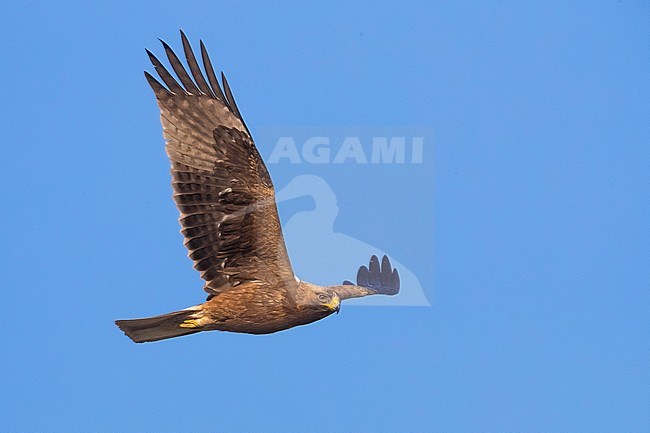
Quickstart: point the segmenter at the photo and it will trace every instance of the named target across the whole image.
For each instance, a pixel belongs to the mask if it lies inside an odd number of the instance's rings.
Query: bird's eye
[[[325,294],[319,294],[318,297],[319,301],[323,302],[327,302],[329,299],[329,297]]]

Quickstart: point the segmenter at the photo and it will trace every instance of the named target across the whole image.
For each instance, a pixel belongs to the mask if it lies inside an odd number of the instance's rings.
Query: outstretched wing
[[[380,266],[379,260],[377,256],[373,255],[370,260],[368,268],[364,265],[359,268],[357,275],[357,280],[356,284],[346,280],[343,282],[343,286],[337,286],[336,291],[341,300],[377,294],[392,295],[399,293],[400,287],[400,281],[397,269],[392,268],[388,257],[384,255]]]
[[[171,161],[173,197],[180,212],[180,222],[189,256],[205,281],[205,290],[212,296],[247,281],[274,287],[282,287],[294,278],[281,230],[271,178],[236,105],[226,78],[222,72],[223,92],[220,86],[204,45],[200,43],[201,55],[207,79],[203,74],[186,37],[181,30],[182,45],[191,76],[171,48],[161,40],[168,59],[180,83],[170,73],[152,53],[147,50],[150,59],[165,86],[145,71],[145,76],[153,89],[160,109],[167,154]]]

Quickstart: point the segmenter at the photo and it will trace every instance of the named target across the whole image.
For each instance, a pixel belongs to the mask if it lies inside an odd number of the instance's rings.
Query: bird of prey
[[[147,53],[162,83],[145,71],[145,77],[153,90],[160,110],[167,155],[170,159],[174,200],[180,213],[181,232],[195,268],[205,282],[204,289],[209,295],[205,303],[182,310],[149,318],[115,321],[116,325],[136,343],[155,341],[211,330],[258,334],[267,334],[310,323],[339,311],[341,300],[377,294],[394,295],[399,292],[399,275],[385,255],[381,263],[376,256],[358,270],[356,285],[349,281],[337,286],[320,286],[299,280],[293,272],[285,246],[276,204],[272,180],[237,106],[226,78],[221,74],[222,90],[202,40],[199,47],[205,76],[185,35],[181,30],[182,45],[189,72],[169,46],[161,41],[177,80],[151,52]]]

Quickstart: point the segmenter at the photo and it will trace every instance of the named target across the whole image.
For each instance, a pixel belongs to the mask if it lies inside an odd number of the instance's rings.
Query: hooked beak
[[[340,310],[340,302],[341,304],[340,298],[338,295],[334,295],[334,296],[329,304],[325,304],[330,310],[337,313],[338,314]]]

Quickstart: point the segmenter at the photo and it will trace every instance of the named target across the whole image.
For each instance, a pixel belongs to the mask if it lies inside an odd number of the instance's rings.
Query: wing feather
[[[224,88],[225,95],[229,105],[236,116],[240,118],[245,128],[248,133],[248,129],[241,115],[231,90],[230,86],[224,73],[222,71],[221,75]],[[250,131],[249,134],[250,136]]]
[[[198,88],[192,80],[183,66],[180,60],[166,42],[161,39],[159,39],[164,49],[168,59],[174,71],[188,93],[196,95],[201,94]]]
[[[186,93],[185,91],[178,83],[173,77],[164,67],[154,54],[147,50],[146,49],[147,54],[155,69],[158,74],[165,84],[169,89],[173,93]]]
[[[193,77],[202,93],[206,95],[210,95],[214,97],[214,95],[211,89],[207,83],[201,71],[200,67],[192,50],[189,42],[183,31],[180,32],[185,56],[187,62]]]
[[[201,40],[200,45],[201,55],[206,73],[215,98],[226,103],[226,99],[220,87],[213,68],[210,58],[203,42]]]
[[[378,257],[373,255],[370,260],[368,268],[364,265],[360,267],[357,273],[357,279],[356,284],[349,281],[344,281],[342,286],[336,286],[334,289],[341,299],[346,299],[378,294],[393,295],[399,293],[400,287],[399,275],[397,269],[392,268],[389,258],[384,255],[380,266]]]
[[[154,91],[155,95],[156,94],[160,93],[166,95],[164,96],[169,96],[171,95],[169,91],[159,82],[151,75],[146,71],[145,70],[144,74],[148,82]]]
[[[283,238],[275,200],[273,184],[267,169],[244,123],[229,86],[223,76],[224,96],[205,48],[201,42],[201,55],[207,79],[203,75],[185,35],[181,32],[184,52],[191,76],[171,48],[161,41],[172,68],[179,80],[180,84],[151,52],[147,51],[154,67],[165,86],[146,72],[146,78],[154,91],[160,108],[167,153],[171,161],[173,198],[181,214],[179,219],[189,256],[205,281],[205,289],[211,296],[230,289],[245,281],[254,281],[268,287],[281,288],[295,282]]]

